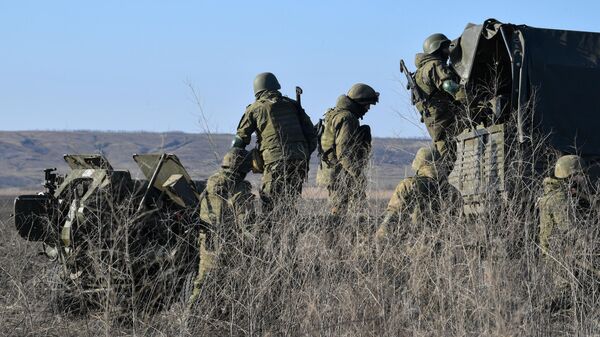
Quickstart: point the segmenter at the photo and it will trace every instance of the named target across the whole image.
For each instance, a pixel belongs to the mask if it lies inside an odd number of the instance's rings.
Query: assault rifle
[[[300,107],[302,106],[301,101],[301,96],[303,92],[302,88],[298,86],[295,87],[296,95],[296,100],[298,104]]]
[[[429,112],[425,103],[427,101],[425,93],[420,89],[416,83],[414,76],[414,73],[410,72],[407,68],[405,64],[404,60],[400,59],[400,69],[401,73],[404,73],[407,79],[407,90],[411,90],[411,101],[412,105],[416,105],[416,104],[420,103],[423,108],[423,115],[427,117],[429,116]]]
[[[303,93],[303,91],[301,87],[297,86],[295,88],[296,97],[296,101],[302,112],[304,111],[304,110],[301,103],[301,96]],[[310,157],[309,157],[306,162],[306,176],[305,178],[307,182],[308,180],[308,174],[310,166]],[[307,138],[305,133],[304,135],[305,138],[308,142],[308,136]],[[301,125],[303,124],[300,121]]]

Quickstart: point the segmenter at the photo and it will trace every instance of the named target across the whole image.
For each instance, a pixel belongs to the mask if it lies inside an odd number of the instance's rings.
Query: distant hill
[[[63,159],[63,154],[84,153],[101,153],[106,156],[114,168],[131,170],[133,177],[142,176],[132,158],[134,153],[147,153],[166,152],[176,154],[194,179],[204,179],[217,169],[222,155],[228,150],[233,136],[226,134],[193,134],[178,132],[155,133],[147,132],[59,131],[0,131],[0,193],[8,193],[15,190],[38,190],[43,177],[42,169],[54,166],[62,172],[67,172],[68,168]],[[374,138],[373,143],[373,165],[372,172],[373,182],[378,188],[387,189],[391,188],[410,171],[410,163],[416,150],[428,141],[418,139]],[[317,162],[315,153],[312,163],[310,184],[314,184]]]

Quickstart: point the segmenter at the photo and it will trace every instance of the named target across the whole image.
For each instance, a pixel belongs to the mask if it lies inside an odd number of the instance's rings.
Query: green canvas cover
[[[600,154],[600,102],[595,97],[600,90],[600,33],[536,28],[523,25],[503,24],[492,18],[480,25],[469,24],[457,40],[451,56],[452,65],[459,75],[463,84],[475,86],[490,66],[496,62],[505,66],[500,68],[513,83],[509,83],[512,109],[521,114],[520,105],[532,98],[536,104],[531,129],[549,135],[549,145],[565,153],[577,153],[588,156]]]

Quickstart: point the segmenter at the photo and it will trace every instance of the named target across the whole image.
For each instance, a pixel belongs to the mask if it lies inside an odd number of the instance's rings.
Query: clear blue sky
[[[444,32],[451,38],[458,36],[468,22],[480,23],[491,16],[505,22],[542,27],[592,31],[600,31],[600,1],[353,1],[96,1],[0,1],[0,130],[56,129],[133,130],[202,132],[201,114],[194,102],[188,84],[192,84],[200,96],[202,108],[211,131],[233,133],[246,105],[253,101],[252,82],[257,72],[272,71],[279,77],[285,95],[293,96],[295,84],[304,87],[303,104],[315,122],[354,82],[366,82],[381,92],[381,101],[364,118],[377,136],[421,137],[426,135],[408,101],[408,94],[399,81],[398,60],[404,57],[413,69],[414,54],[420,51],[423,39],[433,32]]]

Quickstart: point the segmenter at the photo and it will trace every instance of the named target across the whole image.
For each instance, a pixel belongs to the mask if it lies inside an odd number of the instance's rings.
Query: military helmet
[[[357,83],[352,86],[346,95],[353,100],[361,104],[376,104],[379,100],[379,93],[374,90],[371,86],[361,83]]]
[[[421,167],[426,166],[433,166],[435,161],[439,159],[441,154],[437,151],[434,147],[430,146],[421,147],[417,152],[411,166],[414,171],[418,171]]]
[[[223,168],[229,169],[237,171],[244,173],[248,173],[251,169],[251,158],[250,154],[247,150],[238,148],[233,148],[227,152],[223,158],[221,166]]]
[[[277,90],[282,89],[277,79],[273,73],[269,72],[265,72],[259,74],[255,77],[253,85],[254,89],[254,93],[255,95],[265,90]]]
[[[577,155],[564,155],[558,159],[555,165],[554,174],[555,178],[564,179],[584,172],[583,167],[584,167],[582,158]]]
[[[426,38],[423,44],[423,51],[427,54],[432,54],[439,50],[441,46],[445,43],[449,43],[451,42],[445,35],[440,33],[430,35],[428,38]]]

